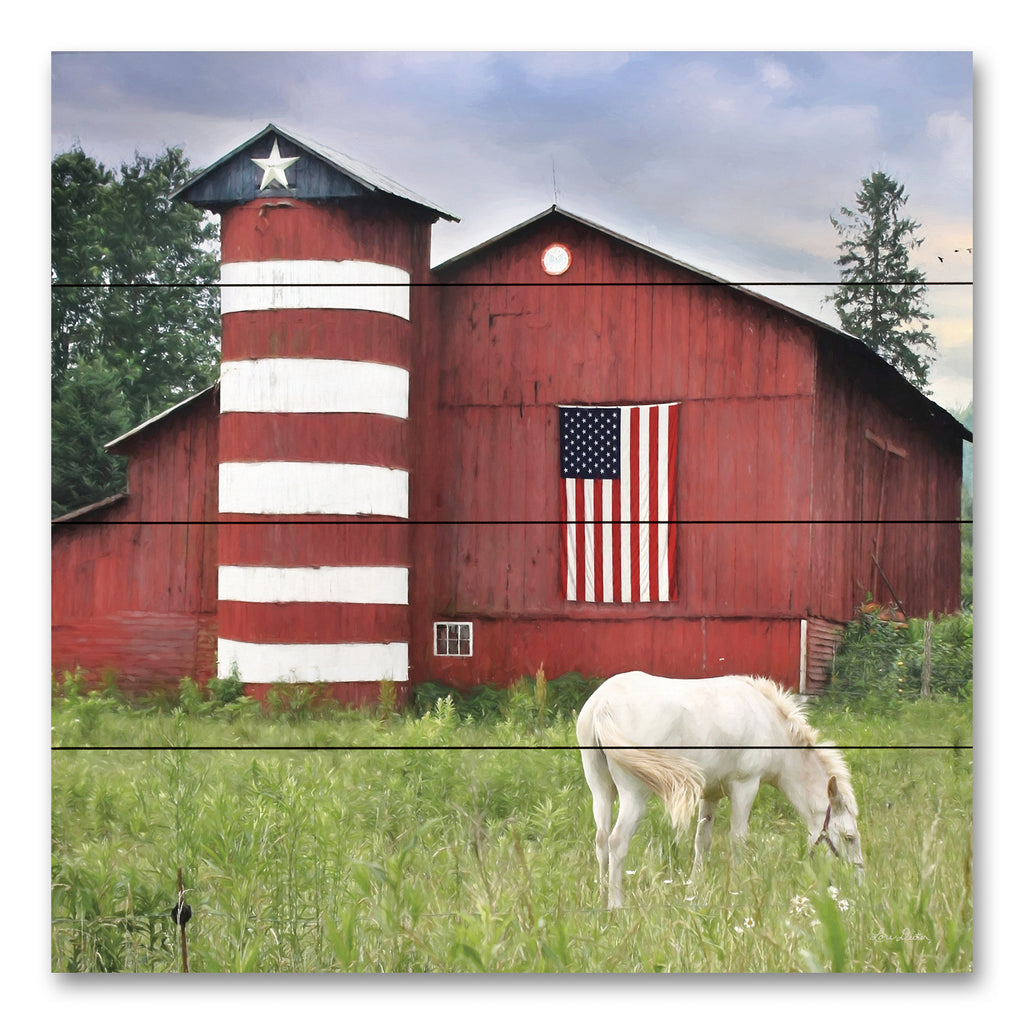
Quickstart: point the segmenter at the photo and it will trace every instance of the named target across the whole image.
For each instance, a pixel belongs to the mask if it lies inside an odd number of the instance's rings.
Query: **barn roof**
[[[745,295],[814,326],[819,341],[832,355],[849,360],[870,375],[875,393],[891,407],[912,419],[926,422],[934,428],[954,435],[962,440],[973,441],[973,434],[950,413],[922,393],[896,369],[859,339],[811,316],[743,286],[732,283],[558,206],[553,205],[535,216],[434,267],[434,273],[444,278],[519,234],[548,219],[565,219],[632,247],[668,264]]]
[[[101,512],[123,501],[128,497],[127,493],[120,492],[115,494],[51,519],[51,525],[74,522],[85,516]]]
[[[104,445],[107,450],[113,451],[124,443],[129,441],[158,423],[175,414],[185,410],[204,396],[219,389],[219,383],[215,383],[193,394],[167,409],[153,416],[130,430]]]
[[[384,175],[366,163],[271,123],[261,131],[203,170],[174,192],[172,196],[205,208],[216,208],[250,201],[260,195],[284,195],[314,199],[335,199],[381,194],[407,202],[425,212],[433,221],[441,218],[457,222],[459,218]],[[293,184],[282,185],[277,180],[262,188],[258,169],[253,163],[257,151],[260,158],[266,158],[280,142],[284,142],[283,158],[307,156],[314,158],[304,164],[299,160],[284,169],[284,179],[291,175]]]

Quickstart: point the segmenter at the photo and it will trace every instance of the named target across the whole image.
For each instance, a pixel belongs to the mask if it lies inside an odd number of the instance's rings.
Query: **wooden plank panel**
[[[690,287],[675,287],[663,280],[665,275],[654,273],[655,282],[646,287],[650,309],[650,331],[652,350],[652,393],[661,401],[678,401],[689,397],[691,385],[689,378],[689,349],[690,345],[689,302]]]
[[[723,296],[720,289],[712,289],[709,294],[707,313],[707,338],[705,372],[705,396],[718,399],[725,391],[726,353],[726,324],[724,318],[724,309]]]
[[[756,393],[765,396],[779,394],[778,372],[779,318],[767,312],[761,320],[758,347],[758,373],[755,387]]]
[[[708,323],[710,290],[706,287],[687,288],[690,306],[687,359],[688,363],[688,396],[695,399],[707,398]]]

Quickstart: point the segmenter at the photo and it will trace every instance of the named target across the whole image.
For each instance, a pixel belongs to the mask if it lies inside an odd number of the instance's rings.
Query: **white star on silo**
[[[285,171],[299,159],[299,157],[284,158],[280,155],[277,138],[275,139],[269,156],[265,159],[249,158],[263,170],[263,177],[259,189],[264,190],[271,184],[276,182],[287,188],[289,187]]]

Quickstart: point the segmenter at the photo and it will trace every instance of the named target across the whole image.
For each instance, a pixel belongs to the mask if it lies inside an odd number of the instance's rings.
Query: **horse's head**
[[[839,859],[853,864],[858,869],[858,878],[862,878],[864,866],[860,835],[858,830],[856,806],[843,797],[835,776],[830,776],[828,784],[828,803],[822,828],[815,845],[824,843]]]

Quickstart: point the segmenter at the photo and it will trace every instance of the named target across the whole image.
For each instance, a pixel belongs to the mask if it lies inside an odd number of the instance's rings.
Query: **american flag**
[[[630,603],[673,600],[676,596],[676,480],[678,403],[645,406],[559,407],[562,492],[562,519],[561,574],[563,595],[567,601]]]

